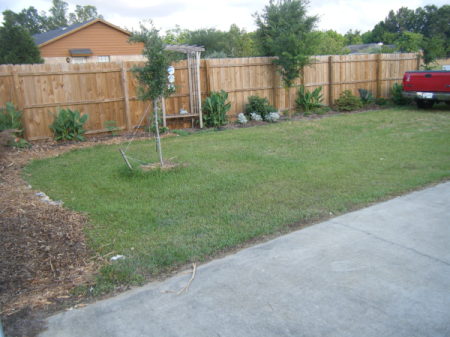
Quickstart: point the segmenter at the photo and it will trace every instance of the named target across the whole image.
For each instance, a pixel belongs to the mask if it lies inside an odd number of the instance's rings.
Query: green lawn
[[[190,261],[202,261],[213,255],[264,235],[285,232],[290,228],[345,212],[450,177],[450,114],[448,110],[418,111],[412,108],[374,111],[330,117],[319,120],[286,122],[251,128],[229,130],[218,132],[202,132],[186,136],[163,139],[164,156],[185,165],[170,171],[129,172],[118,152],[118,146],[99,146],[70,152],[55,158],[32,162],[25,170],[25,177],[34,188],[44,191],[54,200],[64,200],[65,206],[89,214],[92,225],[85,229],[91,246],[101,254],[124,254],[126,259],[103,267],[98,277],[97,292],[107,291],[117,284],[138,283],[152,276]],[[157,161],[154,142],[140,141],[131,145],[129,154],[133,157]]]

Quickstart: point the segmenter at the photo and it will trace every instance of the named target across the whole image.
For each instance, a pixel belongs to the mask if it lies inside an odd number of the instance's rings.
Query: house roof
[[[97,18],[86,21],[82,23],[78,23],[71,25],[67,27],[63,27],[46,32],[38,34],[33,35],[33,38],[36,44],[40,47],[71,34],[75,33],[75,32],[94,24],[100,22],[107,25],[128,35],[131,35],[131,33],[100,18]]]
[[[346,46],[350,51],[351,54],[358,53],[368,53],[374,50],[381,50],[382,48],[383,47],[393,49],[395,48],[395,45],[385,45],[382,43],[371,43],[369,44],[362,44],[350,45]]]

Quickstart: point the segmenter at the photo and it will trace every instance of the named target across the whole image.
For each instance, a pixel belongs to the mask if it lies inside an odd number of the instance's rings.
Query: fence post
[[[130,115],[130,105],[129,100],[128,83],[127,66],[126,68],[125,62],[121,62],[121,81],[124,95],[125,115],[126,125],[127,131],[131,131],[132,127]]]
[[[377,92],[376,97],[379,98],[381,97],[382,83],[382,54],[377,54],[376,59],[376,84]]]
[[[333,105],[333,99],[334,101],[333,93],[334,87],[333,89],[334,75],[334,68],[333,66],[334,58],[333,56],[329,56],[328,63],[328,88],[329,88],[328,93],[328,104],[329,106]]]
[[[274,63],[273,65],[273,85],[273,103],[274,107],[278,110],[282,109],[281,108],[279,105],[278,98],[278,88],[279,84],[278,84],[277,67]]]

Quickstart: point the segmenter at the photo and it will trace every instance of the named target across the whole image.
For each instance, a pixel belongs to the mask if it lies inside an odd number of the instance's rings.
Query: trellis
[[[186,114],[178,114],[167,116],[165,108],[164,99],[162,101],[163,121],[163,125],[167,127],[167,118],[187,118],[189,117],[194,118],[198,116],[200,125],[200,128],[203,128],[203,123],[201,101],[200,69],[200,60],[201,52],[205,51],[204,47],[188,45],[167,45],[165,49],[171,51],[183,53],[187,55],[188,76],[189,88],[190,113]]]
[[[184,53],[187,54],[188,62],[189,92],[191,110],[189,114],[170,115],[170,118],[183,118],[188,117],[195,118],[197,115],[199,118],[200,128],[203,128],[202,112],[201,107],[200,65],[200,58],[201,52],[204,51],[204,47],[184,45],[166,45],[165,50]],[[164,167],[159,135],[158,118],[157,112],[158,110],[158,101],[160,102],[163,114],[163,125],[167,126],[167,117],[165,107],[165,101],[163,95],[158,98],[153,100],[154,122],[155,122],[157,151],[159,155],[161,167]],[[120,148],[119,150],[124,160],[129,168],[133,169],[130,160],[136,161],[145,164],[147,164],[138,159],[130,157],[127,153],[129,146],[133,141],[136,134],[136,130],[140,128],[143,121],[149,110],[150,104],[142,115],[141,119],[125,149]]]

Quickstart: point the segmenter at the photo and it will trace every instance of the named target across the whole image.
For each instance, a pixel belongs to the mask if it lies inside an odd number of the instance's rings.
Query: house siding
[[[40,48],[42,58],[57,57],[70,57],[69,49],[88,48],[92,50],[94,56],[134,55],[138,55],[142,54],[143,45],[141,43],[137,44],[132,44],[128,43],[129,36],[123,32],[115,29],[101,22],[97,22],[91,25],[48,44],[41,47]]]

